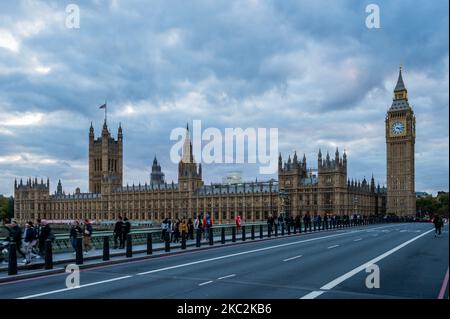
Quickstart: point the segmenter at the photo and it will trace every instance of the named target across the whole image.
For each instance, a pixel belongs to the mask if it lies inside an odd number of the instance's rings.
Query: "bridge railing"
[[[162,238],[162,232],[161,228],[143,228],[139,229],[131,230],[130,233],[133,245],[141,245],[146,244],[148,233],[151,233],[153,243],[161,243],[165,241]],[[74,251],[68,234],[55,234],[55,238],[51,245],[54,253],[68,252]],[[94,231],[91,237],[91,241],[95,248],[99,249],[103,248],[105,235],[109,237],[109,246],[114,248],[114,237],[113,231]],[[231,235],[234,224],[220,224],[218,225],[213,225],[213,236],[220,236],[222,227],[225,229],[225,235]],[[263,231],[267,231],[267,223],[247,223],[244,225],[251,227],[252,224],[256,226],[263,225]],[[0,238],[0,242],[6,239]],[[194,240],[195,238],[195,232],[194,234]]]

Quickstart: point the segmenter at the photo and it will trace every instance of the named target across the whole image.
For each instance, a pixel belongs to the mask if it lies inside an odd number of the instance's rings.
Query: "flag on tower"
[[[104,104],[99,107],[101,109],[105,109],[106,107],[106,103]]]

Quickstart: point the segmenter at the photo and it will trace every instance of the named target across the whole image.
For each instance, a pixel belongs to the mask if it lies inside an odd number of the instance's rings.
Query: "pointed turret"
[[[120,121],[119,123],[118,134],[118,139],[124,138],[123,137],[123,133]]]
[[[399,72],[397,83],[395,87],[394,92],[398,92],[405,91],[407,92],[407,90],[404,83],[402,76],[402,68],[400,65]]]
[[[57,193],[58,195],[62,195],[62,187],[61,180],[58,181],[57,189]]]
[[[406,109],[410,108],[407,95],[407,90],[404,83],[402,75],[402,67],[400,67],[397,83],[394,89],[394,98],[390,110],[399,110]]]

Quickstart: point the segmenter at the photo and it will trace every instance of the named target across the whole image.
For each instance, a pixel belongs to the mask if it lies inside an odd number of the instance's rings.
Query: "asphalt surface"
[[[59,274],[0,284],[0,298],[17,298],[84,299],[107,298],[132,299],[152,298],[177,299],[246,298],[267,299],[286,298],[290,299],[311,298],[423,298],[435,299],[439,297],[448,298],[448,283],[442,288],[448,271],[449,249],[448,224],[440,238],[435,238],[433,225],[428,223],[372,225],[356,228],[304,234],[201,251],[194,251],[176,255],[87,269],[80,272],[80,288],[66,288],[67,274]],[[367,288],[366,277],[374,274],[366,272],[367,263],[377,265],[379,269],[379,288]]]

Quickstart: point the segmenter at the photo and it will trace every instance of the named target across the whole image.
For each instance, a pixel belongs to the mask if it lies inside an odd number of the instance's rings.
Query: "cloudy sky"
[[[305,152],[309,167],[316,167],[318,150],[334,152],[336,146],[347,151],[350,178],[370,177],[372,173],[381,185],[386,182],[386,162],[384,118],[391,101],[400,63],[404,68],[404,79],[417,120],[416,159],[416,191],[448,190],[449,156],[449,87],[448,0],[374,1],[262,1],[257,0],[173,1],[94,0],[90,1],[23,1],[1,1],[0,7],[0,194],[12,195],[14,178],[50,177],[52,193],[60,177],[67,193],[77,188],[88,190],[88,129],[92,120],[96,135],[100,134],[104,113],[97,107],[108,100],[108,124],[115,135],[120,121],[124,131],[124,184],[148,182],[151,163],[156,153],[168,181],[177,180],[177,166],[170,161],[169,152],[175,142],[168,140],[172,129],[200,119],[203,127],[215,127],[223,132],[226,127],[279,128],[279,151],[285,156],[296,150],[301,157]],[[269,179],[271,175],[258,175],[259,164],[209,164],[204,166],[204,182],[219,182],[228,171],[241,171],[244,179]],[[381,29],[367,29],[365,7],[371,3],[379,4]],[[66,27],[66,5],[76,3],[80,10],[80,29]]]

